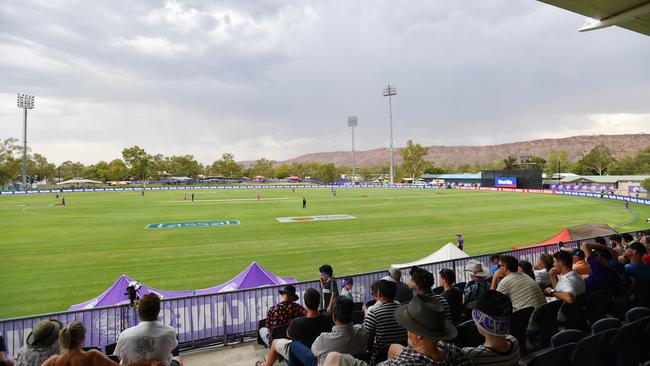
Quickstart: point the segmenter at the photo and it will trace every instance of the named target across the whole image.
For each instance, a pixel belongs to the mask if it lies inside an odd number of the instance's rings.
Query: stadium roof
[[[561,179],[560,183],[571,183],[581,181],[587,181],[597,183],[615,183],[623,181],[636,182],[642,181],[646,179],[650,179],[650,175],[606,175],[602,176],[594,175],[580,175],[576,176],[568,176]]]
[[[582,32],[599,29],[614,25],[646,35],[650,35],[650,2],[646,0],[539,0],[539,1],[580,14],[584,15],[588,17],[583,26],[578,30]]]
[[[80,184],[103,184],[102,182],[88,179],[72,179],[68,180],[56,183],[57,185]]]

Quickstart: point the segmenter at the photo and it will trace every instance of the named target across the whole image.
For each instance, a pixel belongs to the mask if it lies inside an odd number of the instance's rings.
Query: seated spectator
[[[324,364],[326,356],[330,352],[350,353],[355,354],[365,352],[367,348],[367,334],[364,328],[360,325],[352,325],[353,311],[353,302],[348,298],[340,297],[334,300],[332,318],[335,324],[331,332],[326,332],[317,337],[311,346],[311,350],[306,346],[300,342],[296,342],[292,343],[290,350],[292,356],[306,366],[313,364],[309,362],[311,356],[315,356],[319,364]]]
[[[445,298],[440,295],[433,292],[432,289],[435,283],[434,277],[432,273],[424,269],[417,266],[411,267],[409,286],[413,289],[415,294],[420,294],[432,297],[438,300],[445,307],[445,313],[450,321],[452,320],[451,309]]]
[[[0,364],[4,364],[6,366],[12,366],[14,365],[14,361],[7,355],[5,341],[4,343],[4,339],[0,334]],[[39,366],[43,363],[42,362],[37,365]],[[57,335],[58,337],[58,332]]]
[[[542,253],[539,260],[535,266],[533,272],[535,276],[535,280],[540,287],[541,288],[545,288],[551,285],[550,275],[549,272],[553,266],[553,259],[552,255]]]
[[[528,261],[524,260],[520,260],[518,263],[518,272],[524,273],[528,275],[531,279],[535,280],[535,276],[533,270],[532,264]]]
[[[391,277],[397,284],[397,289],[395,299],[398,302],[403,304],[411,300],[413,296],[413,291],[409,288],[407,284],[403,283],[401,280],[402,274],[400,269],[396,268],[392,268],[388,270]]]
[[[474,260],[468,260],[465,269],[470,274],[470,281],[466,285],[464,291],[464,305],[466,305],[477,300],[480,295],[490,289],[490,284],[487,279],[489,272],[483,268],[483,264],[481,262]]]
[[[271,307],[268,311],[265,327],[260,328],[259,333],[260,336],[267,346],[270,346],[271,341],[270,336],[271,330],[275,327],[289,323],[295,318],[305,316],[307,313],[303,307],[296,302],[299,298],[293,285],[286,285],[285,287],[279,290],[281,297],[281,302]]]
[[[572,269],[573,260],[571,254],[565,251],[558,251],[553,254],[554,260],[554,268],[550,271],[552,287],[546,288],[544,292],[549,296],[559,299],[569,304],[575,303],[577,296],[585,293],[586,286],[583,278],[574,271]]]
[[[49,357],[60,353],[59,342],[59,333],[63,327],[62,323],[52,318],[51,320],[44,320],[40,321],[28,336],[25,345],[17,352],[15,366],[41,366]]]
[[[625,275],[634,281],[634,287],[633,292],[641,304],[646,303],[650,297],[649,298],[650,284],[650,267],[641,261],[643,257],[647,252],[646,247],[642,244],[638,242],[633,242],[625,249],[624,256],[630,261],[625,267]]]
[[[368,350],[372,352],[372,360],[375,361],[382,358],[382,354],[391,344],[395,343],[406,344],[406,330],[396,322],[394,315],[396,309],[400,306],[394,302],[394,298],[396,291],[396,283],[382,279],[379,284],[379,298],[382,304],[378,307],[369,311],[364,320],[363,326],[367,333],[368,337]]]
[[[371,285],[371,292],[373,299],[373,300],[368,301],[364,306],[363,310],[364,312],[364,316],[369,311],[375,308],[376,308],[382,304],[380,300],[379,299],[379,294],[378,290],[379,284],[381,280],[375,280]]]
[[[408,346],[392,345],[389,351],[389,359],[378,364],[378,366],[442,365],[457,366],[472,366],[471,362],[459,348],[451,343],[444,342],[444,340],[451,340],[457,336],[457,330],[445,316],[444,309],[439,302],[429,296],[415,295],[410,302],[399,307],[395,314],[396,321],[408,331]],[[348,354],[333,353],[328,354],[325,366],[351,365],[366,366],[366,362],[356,359]]]
[[[157,321],[160,310],[160,297],[154,293],[148,293],[141,298],[138,305],[138,314],[141,322],[136,326],[127,329],[120,333],[114,353],[120,360],[121,364],[128,364],[143,360],[160,360],[166,365],[181,366],[182,362],[179,357],[173,357],[172,352],[178,344],[175,328],[165,325]]]
[[[547,302],[542,291],[535,281],[525,274],[518,272],[518,260],[511,256],[503,255],[499,262],[500,269],[494,275],[492,280],[491,289],[496,290],[504,294],[510,298],[514,311],[524,308],[529,307],[537,308]]]
[[[490,275],[493,276],[499,269],[500,254],[494,254],[490,256],[489,259],[491,265],[490,270]]]
[[[590,267],[591,273],[585,280],[586,288],[586,297],[597,291],[602,290],[606,291],[610,296],[614,297],[618,295],[622,288],[622,284],[621,279],[617,272],[609,267],[609,263],[613,258],[612,250],[605,245],[594,243],[585,243],[580,246],[586,256],[586,260]]]
[[[463,294],[458,288],[454,286],[456,276],[454,271],[450,269],[442,269],[439,273],[439,281],[444,290],[441,295],[445,298],[450,308],[453,324],[458,324],[461,318],[463,311]]]
[[[585,254],[583,250],[579,248],[575,248],[570,251],[572,258],[572,270],[582,277],[583,279],[587,277],[590,273],[590,268],[588,264],[585,260]]]
[[[98,350],[93,349],[87,352],[82,349],[85,338],[85,334],[86,330],[80,322],[73,322],[62,328],[59,334],[59,338],[60,348],[62,352],[60,355],[53,355],[44,362],[41,366],[116,366],[117,364]],[[161,366],[165,364],[156,360],[143,360],[128,365],[133,366]]]
[[[622,246],[625,248],[627,248],[629,244],[630,244],[634,241],[634,237],[630,234],[628,233],[624,233],[621,235],[622,239]]]
[[[622,244],[622,238],[620,235],[616,234],[611,236],[610,237],[610,241],[612,252],[613,250],[614,257],[617,257],[623,255],[624,249],[625,249]]]
[[[331,266],[326,264],[319,267],[320,277],[320,283],[322,294],[322,300],[321,309],[331,313],[334,298],[339,295],[338,285],[333,274],[333,270]]]
[[[282,338],[274,339],[268,353],[266,362],[256,362],[257,366],[273,365],[280,355],[286,359],[288,359],[289,348],[293,341],[298,341],[310,348],[316,338],[320,336],[322,332],[328,332],[332,331],[332,319],[329,315],[320,313],[318,310],[320,301],[320,293],[312,288],[305,290],[303,302],[308,315],[304,317],[295,318],[291,321],[287,330],[287,336],[289,339]],[[340,296],[343,298],[348,296]]]
[[[517,339],[510,334],[510,319],[512,312],[512,305],[510,299],[502,293],[490,289],[479,298],[472,312],[472,317],[477,327],[478,331],[485,339],[485,343],[477,347],[469,347],[463,348],[463,351],[473,363],[475,366],[484,365],[517,366],[520,358],[520,351]]]
[[[354,302],[352,290],[353,286],[353,279],[351,278],[345,278],[343,282],[343,286],[341,290],[341,296],[345,296],[353,300]]]

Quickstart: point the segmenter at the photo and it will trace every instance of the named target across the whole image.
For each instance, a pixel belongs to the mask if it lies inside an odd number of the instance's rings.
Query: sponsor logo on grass
[[[328,215],[306,216],[288,217],[284,217],[276,218],[277,221],[281,223],[303,222],[318,221],[326,221],[339,220],[356,219],[356,217],[344,214],[338,215]]]
[[[187,222],[165,223],[156,223],[147,225],[145,229],[158,229],[181,228],[186,228],[209,227],[217,227],[222,226],[237,225],[241,223],[237,220],[218,220],[214,221],[203,221]]]

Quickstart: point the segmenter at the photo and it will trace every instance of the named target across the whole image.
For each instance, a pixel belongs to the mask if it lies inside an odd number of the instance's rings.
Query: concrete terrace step
[[[254,366],[257,361],[266,360],[267,349],[253,342],[246,342],[234,345],[213,347],[192,351],[185,352],[181,355],[185,366]],[[286,363],[277,363],[275,365],[286,365]]]

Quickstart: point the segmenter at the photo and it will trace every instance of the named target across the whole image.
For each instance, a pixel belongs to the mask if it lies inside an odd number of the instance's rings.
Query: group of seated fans
[[[603,237],[575,248],[561,248],[553,254],[541,254],[535,264],[507,255],[492,255],[488,269],[480,261],[469,259],[464,267],[470,281],[456,284],[456,272],[451,269],[439,270],[437,288],[434,274],[419,266],[410,267],[408,281],[403,282],[400,269],[390,269],[389,275],[373,283],[370,288],[374,300],[361,304],[351,278],[344,279],[340,289],[331,266],[325,264],[319,268],[321,274],[319,290],[310,287],[303,294],[303,306],[293,284],[280,289],[281,302],[271,307],[258,333],[261,341],[268,346],[266,361],[258,361],[256,365],[272,365],[282,357],[291,365],[380,365],[384,366],[411,365],[519,365],[523,354],[549,346],[549,323],[557,324],[552,333],[557,334],[559,328],[587,330],[604,317],[626,319],[630,309],[650,306],[650,275],[649,232],[642,232],[636,240],[629,234],[611,236],[609,244]],[[178,345],[175,329],[159,322],[160,298],[151,292],[142,297],[138,305],[139,325],[123,330],[108,357],[99,351],[83,349],[85,329],[79,321],[64,325],[55,320],[43,320],[36,325],[15,358],[8,357],[4,348],[4,341],[0,336],[0,366],[114,366],[118,362],[123,365],[182,366],[182,361],[175,351]],[[650,338],[641,338],[641,346],[619,351],[650,355]],[[650,315],[645,315],[644,333],[634,333],[641,337],[650,337]],[[591,311],[595,302],[604,310],[600,313]],[[553,309],[550,318],[542,316],[544,309]]]
[[[86,330],[82,323],[74,321],[64,326],[60,321],[51,319],[40,321],[28,336],[24,346],[19,351],[14,359],[7,357],[4,351],[4,340],[0,336],[0,364],[7,366],[115,366],[119,364],[133,366],[183,366],[182,360],[178,355],[174,356],[178,344],[175,328],[158,322],[160,307],[160,298],[154,293],[150,293],[143,296],[138,305],[138,314],[141,322],[136,326],[126,329],[119,335],[117,344],[114,344],[114,352],[108,356],[96,349],[83,348]]]
[[[470,281],[463,285],[456,283],[456,272],[451,269],[441,269],[438,274],[438,287],[434,287],[434,274],[418,266],[410,268],[408,283],[402,282],[400,269],[391,269],[388,276],[371,284],[371,290],[374,300],[365,304],[354,303],[353,279],[345,279],[343,283],[347,290],[340,293],[330,265],[321,266],[321,291],[311,288],[304,292],[304,308],[297,304],[296,289],[289,284],[280,291],[283,301],[269,309],[265,327],[260,328],[260,338],[270,347],[265,361],[257,361],[257,366],[272,365],[282,357],[291,365],[520,365],[520,355],[549,345],[538,337],[549,324],[536,324],[536,310],[551,304],[556,305],[552,322],[561,328],[585,330],[598,319],[586,318],[577,326],[575,311],[586,312],[585,299],[597,297],[608,310],[599,317],[625,317],[625,312],[634,307],[648,307],[650,303],[650,257],[648,253],[648,233],[641,233],[638,241],[630,237],[613,236],[609,245],[602,237],[573,249],[563,248],[552,254],[541,254],[535,265],[508,255],[492,255],[490,269],[477,260],[470,260],[464,265]],[[469,323],[480,336],[481,343],[467,346],[461,341]],[[515,337],[513,313],[528,314],[516,327],[523,330]],[[279,334],[272,329],[281,325],[285,326]]]

